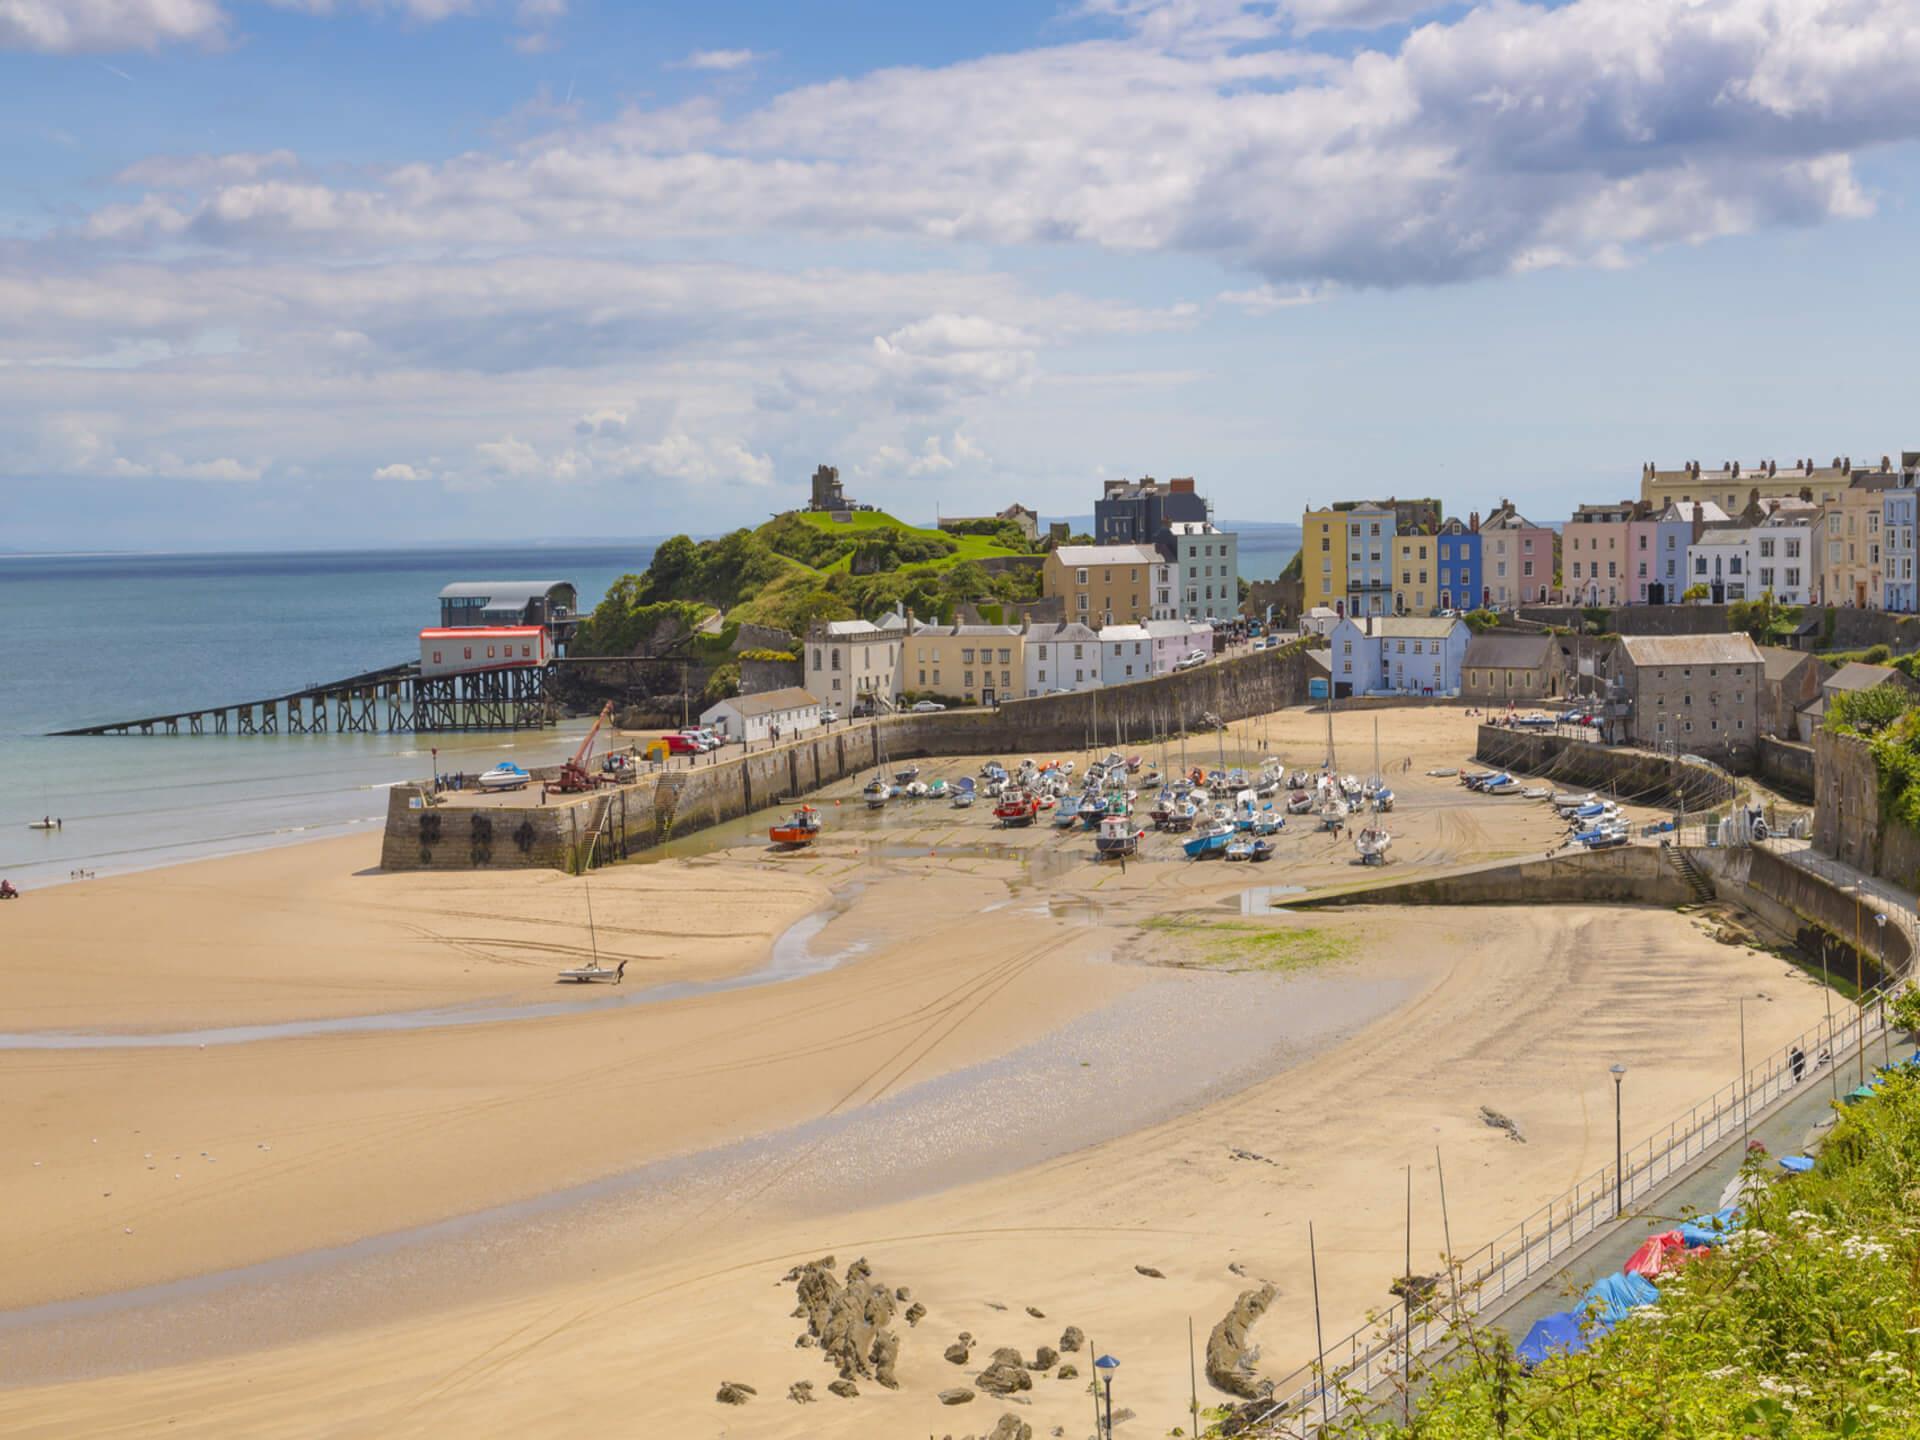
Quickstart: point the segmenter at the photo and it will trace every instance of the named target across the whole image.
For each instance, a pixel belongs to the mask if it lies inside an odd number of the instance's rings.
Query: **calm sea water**
[[[583,725],[504,736],[126,736],[48,738],[48,730],[266,697],[418,656],[417,630],[438,621],[437,591],[455,580],[546,578],[571,580],[590,608],[616,576],[646,565],[652,546],[635,544],[252,554],[0,558],[0,616],[6,643],[0,681],[0,875],[27,886],[67,880],[79,868],[103,874],[351,831],[383,820],[387,786],[428,773],[435,743],[444,769],[482,770],[501,757],[543,763],[572,748]],[[62,830],[45,833],[26,828],[45,814],[63,818]]]

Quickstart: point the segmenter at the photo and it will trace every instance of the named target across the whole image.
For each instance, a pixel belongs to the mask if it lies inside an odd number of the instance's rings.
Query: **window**
[[[972,665],[974,658],[974,651],[969,648],[962,650],[962,656],[963,664],[968,665]]]
[[[1086,568],[1077,569],[1076,576],[1076,584],[1085,585],[1088,581],[1089,572]]]
[[[435,650],[432,654],[432,663],[437,664],[442,663],[442,652]]]
[[[472,647],[464,647],[464,658],[470,661],[473,657],[473,652]]]

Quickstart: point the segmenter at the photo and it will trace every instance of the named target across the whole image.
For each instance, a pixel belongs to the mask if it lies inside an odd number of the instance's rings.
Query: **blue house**
[[[1895,488],[1884,491],[1882,535],[1884,566],[1884,608],[1893,612],[1910,613],[1916,612],[1915,552],[1916,498],[1920,493],[1912,488]]]
[[[1441,609],[1471,609],[1479,607],[1484,601],[1481,536],[1477,530],[1477,514],[1472,527],[1457,518],[1447,520],[1437,531],[1438,604]]]

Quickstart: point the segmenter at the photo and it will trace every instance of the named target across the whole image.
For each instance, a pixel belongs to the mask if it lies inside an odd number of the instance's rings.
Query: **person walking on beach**
[[[1789,1063],[1794,1083],[1798,1084],[1803,1077],[1806,1066],[1806,1058],[1803,1051],[1796,1045],[1789,1052]]]

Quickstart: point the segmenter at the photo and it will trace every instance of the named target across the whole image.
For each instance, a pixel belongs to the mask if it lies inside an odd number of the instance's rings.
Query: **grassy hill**
[[[969,535],[949,535],[942,531],[909,525],[884,511],[856,511],[842,522],[823,512],[794,512],[794,518],[804,525],[831,537],[846,537],[857,541],[861,535],[891,529],[916,539],[948,542],[956,547],[951,554],[922,562],[940,569],[962,562],[1023,553],[998,543],[990,537]],[[845,573],[850,569],[851,551],[820,567],[821,573]]]

